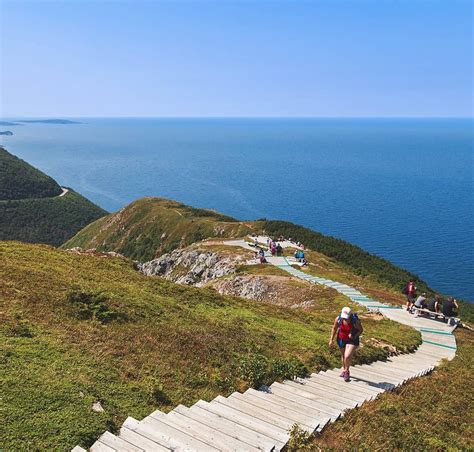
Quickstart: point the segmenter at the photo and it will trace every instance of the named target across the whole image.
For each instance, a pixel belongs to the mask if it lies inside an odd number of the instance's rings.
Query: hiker
[[[406,285],[402,291],[406,296],[407,302],[407,303],[406,307],[407,311],[411,311],[412,308],[415,300],[415,294],[416,290],[415,281],[414,279],[410,279],[410,280]]]
[[[277,252],[277,248],[274,242],[272,242],[271,251],[272,256],[276,256],[275,255]]]
[[[454,317],[458,314],[459,306],[457,302],[453,297],[449,297],[447,300],[443,301],[442,306],[442,312],[445,317]]]
[[[358,347],[360,342],[359,338],[363,331],[363,328],[357,315],[353,313],[349,307],[344,307],[339,315],[334,322],[329,343],[329,347],[332,347],[335,338],[337,335],[337,342],[341,353],[342,365],[342,372],[340,375],[346,382],[350,382],[350,366],[352,355]]]
[[[264,257],[265,253],[263,249],[261,248],[260,247],[258,253],[260,258],[263,257]]]
[[[278,243],[276,248],[277,256],[281,256],[282,255],[283,249],[281,245],[279,244],[281,243]]]
[[[422,293],[421,295],[417,297],[416,301],[414,302],[414,306],[419,309],[425,309],[426,307],[426,293]]]
[[[434,297],[430,298],[430,299],[427,304],[427,309],[432,312],[437,313],[441,312],[440,311],[440,308],[441,300],[439,295],[435,295]]]

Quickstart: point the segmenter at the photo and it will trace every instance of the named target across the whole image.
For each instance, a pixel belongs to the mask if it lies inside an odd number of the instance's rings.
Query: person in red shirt
[[[353,354],[360,345],[360,340],[359,338],[363,331],[363,328],[357,315],[353,313],[349,307],[344,307],[339,315],[334,322],[329,343],[329,347],[332,347],[335,338],[337,335],[337,342],[341,353],[342,367],[342,372],[340,376],[343,377],[346,382],[350,382],[350,365]]]
[[[407,311],[411,311],[412,308],[414,304],[416,296],[416,289],[415,282],[412,278],[407,284],[404,289],[403,293],[405,293],[407,299],[407,303],[406,307]]]

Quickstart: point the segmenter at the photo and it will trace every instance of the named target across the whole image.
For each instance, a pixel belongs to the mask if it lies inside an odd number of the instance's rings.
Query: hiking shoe
[[[346,382],[350,382],[350,374],[348,370],[346,373],[345,371],[344,380]]]

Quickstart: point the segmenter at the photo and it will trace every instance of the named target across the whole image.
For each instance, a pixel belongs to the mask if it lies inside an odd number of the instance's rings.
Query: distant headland
[[[11,136],[13,135],[13,132],[9,131],[0,131],[0,135]]]
[[[14,122],[4,121],[0,121],[0,125],[3,126],[16,126],[21,125],[25,123],[51,124],[63,125],[76,124],[81,124],[81,122],[63,119],[32,119],[28,120],[15,120]]]

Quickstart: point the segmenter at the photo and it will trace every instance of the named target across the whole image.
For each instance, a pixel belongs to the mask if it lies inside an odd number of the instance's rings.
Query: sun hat
[[[341,313],[341,318],[344,319],[348,319],[352,313],[351,308],[347,307],[343,307]]]

